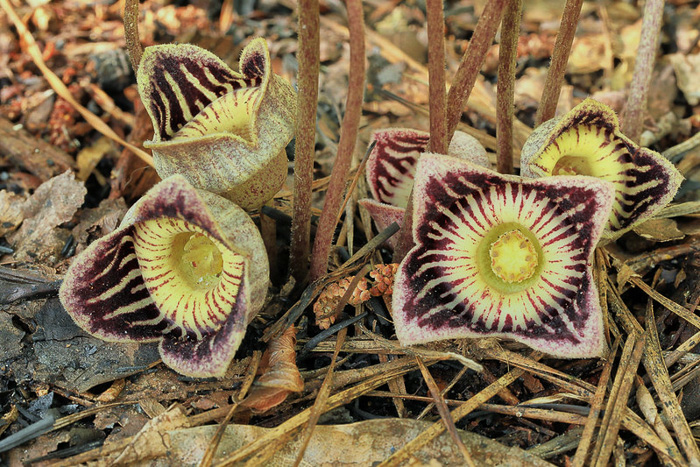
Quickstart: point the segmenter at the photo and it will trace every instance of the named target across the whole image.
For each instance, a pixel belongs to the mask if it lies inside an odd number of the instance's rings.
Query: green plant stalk
[[[659,40],[665,0],[647,0],[644,10],[642,24],[640,41],[637,53],[633,75],[626,107],[622,119],[621,128],[622,132],[636,143],[639,143],[643,128],[643,116],[647,103],[647,99]]]
[[[443,0],[426,0],[426,5],[428,40],[429,89],[430,146],[429,151],[447,154],[449,144],[447,138],[446,108],[447,104],[445,64],[444,21]]]
[[[364,22],[361,0],[346,0],[348,18],[350,53],[348,92],[346,102],[346,110],[341,127],[340,136],[335,164],[333,168],[322,213],[320,219],[314,243],[311,263],[310,280],[314,281],[326,273],[329,254],[339,212],[343,198],[343,194],[355,147],[362,109],[365,75],[365,59]]]
[[[139,14],[139,4],[138,0],[126,0],[125,3],[123,19],[125,40],[131,63],[135,73],[137,73],[143,52],[143,49],[140,42],[138,26]]]
[[[501,30],[501,42],[499,50],[499,57],[497,97],[497,169],[500,173],[513,174],[513,130],[514,108],[514,92],[517,50],[520,26],[520,19],[522,7],[522,0],[511,0],[505,10]]]
[[[317,104],[318,100],[318,82],[320,69],[319,10],[318,0],[298,0],[298,49],[297,56],[299,69],[298,74],[297,123],[295,149],[294,186],[294,204],[292,224],[292,238],[290,248],[290,263],[291,273],[298,283],[304,283],[308,274],[310,236],[311,204]]]
[[[549,69],[545,80],[544,91],[542,96],[536,117],[536,126],[554,117],[563,82],[567,64],[573,42],[583,0],[567,0],[562,18],[559,32],[557,36]]]
[[[507,0],[491,0],[486,5],[482,14],[477,23],[474,33],[453,80],[448,95],[447,122],[447,141],[450,141],[461,118],[462,112],[474,85],[489,48],[494,40]]]
[[[462,115],[462,110],[473,88],[489,47],[492,43],[501,20],[502,12],[508,0],[491,0],[486,6],[478,22],[471,40],[463,57],[448,94],[447,101],[447,113],[446,117],[447,125],[446,142],[450,142]],[[401,228],[398,234],[398,238],[392,261],[400,262],[413,245],[412,231],[413,197],[411,192],[408,201]]]

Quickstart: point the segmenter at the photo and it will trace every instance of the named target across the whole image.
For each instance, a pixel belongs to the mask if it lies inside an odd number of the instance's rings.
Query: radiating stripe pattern
[[[182,327],[187,334],[193,333],[197,341],[204,335],[215,331],[228,319],[236,302],[245,267],[245,258],[231,251],[199,227],[184,220],[172,218],[158,218],[135,224],[133,233],[135,250],[146,286],[156,304],[165,318],[170,322],[172,327]],[[217,249],[222,261],[222,267],[216,277],[208,278],[206,284],[203,277],[194,279],[188,275],[191,265],[187,263],[196,261],[189,257],[185,258],[183,249],[193,235],[203,238]]]
[[[241,63],[242,74],[235,72],[216,56],[205,50],[189,44],[173,45],[169,44],[149,47],[145,50],[139,72],[139,89],[142,98],[154,122],[156,141],[165,141],[175,137],[192,137],[228,131],[250,139],[250,127],[254,122],[254,116],[263,96],[270,71],[269,60],[265,47],[256,47],[260,43],[254,42],[252,49],[248,50]],[[183,136],[177,133],[184,130]]]
[[[182,374],[198,377],[223,376],[242,340],[248,323],[263,304],[269,282],[269,269],[263,241],[255,224],[242,208],[216,195],[196,190],[181,176],[175,175],[162,181],[137,201],[127,213],[118,229],[94,242],[73,261],[60,288],[59,297],[66,310],[79,326],[94,336],[110,341],[160,341],[160,352],[164,363]]]
[[[607,226],[608,236],[618,236],[668,203],[676,193],[682,178],[673,165],[660,155],[648,149],[640,147],[620,133],[617,118],[612,110],[589,98],[562,118],[554,127],[550,125],[541,131],[548,133],[545,138],[534,133],[531,138],[544,141],[538,147],[532,148],[527,143],[523,150],[522,170],[524,175],[540,177],[554,175],[590,175],[613,183],[616,191],[616,198]]]
[[[417,163],[420,157],[428,148],[429,138],[429,133],[412,129],[396,128],[377,130],[373,135],[372,140],[375,144],[368,158],[366,169],[366,176],[372,195],[376,201],[405,209],[413,186],[413,181]],[[460,158],[485,167],[489,167],[489,160],[485,149],[475,138],[465,133],[457,131],[452,138],[448,151],[450,155]]]
[[[388,129],[375,132],[373,138],[375,145],[367,161],[367,179],[374,199],[380,202],[390,204],[398,207],[405,208],[412,188],[416,164],[421,154],[426,150],[429,140],[429,133],[407,129]]]
[[[168,325],[162,318],[161,313],[155,305],[145,285],[134,249],[133,238],[129,229],[115,232],[94,243],[74,262],[64,280],[60,293],[61,301],[77,323],[89,332],[109,341],[125,340],[152,341],[159,339]]]
[[[449,157],[427,154],[419,162],[414,191],[414,238],[416,245],[401,264],[396,281],[393,306],[398,336],[403,343],[414,343],[447,338],[494,335],[511,337],[531,345],[535,342],[545,351],[564,345],[580,346],[587,337],[581,333],[591,319],[600,320],[600,308],[594,298],[591,270],[592,253],[612,203],[612,190],[609,185],[589,177],[562,177],[533,180],[501,175]],[[539,256],[537,271],[523,283],[495,285],[491,262],[479,256],[489,253],[487,242],[493,242],[504,227],[506,231],[519,231],[531,238]]]

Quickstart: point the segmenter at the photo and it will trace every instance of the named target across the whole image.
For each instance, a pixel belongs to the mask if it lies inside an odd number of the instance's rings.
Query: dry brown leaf
[[[406,419],[367,420],[366,421],[343,425],[317,425],[300,466],[364,465],[375,465],[388,457],[391,453],[422,432],[431,423]],[[460,436],[470,452],[476,465],[513,465],[546,466],[551,464],[517,447],[509,447],[476,434],[458,430]],[[171,465],[195,466],[201,458],[216,427],[205,426],[174,431],[169,433],[173,448],[168,453],[167,463]],[[428,464],[439,459],[439,465],[461,465],[464,461],[454,443],[447,434],[443,434],[414,454],[419,466]],[[217,452],[218,457],[224,456],[264,435],[270,429],[246,425],[228,425]],[[298,438],[287,443],[265,462],[269,465],[292,465],[301,443]]]
[[[296,342],[296,329],[292,326],[280,336],[271,341],[263,356],[258,372],[261,376],[259,380],[254,383],[247,398],[240,404],[257,412],[264,412],[284,401],[290,392],[300,392],[304,387],[303,380],[296,364],[296,353],[294,349]]]
[[[187,416],[181,406],[176,405],[170,409],[149,421],[136,436],[134,440],[121,452],[115,460],[109,463],[109,465],[124,465],[133,462],[146,460],[164,456],[173,446],[168,432],[188,426]]]
[[[24,218],[24,213],[22,207],[25,200],[24,197],[5,190],[0,190],[0,237],[4,236],[18,228]]]
[[[101,159],[110,152],[116,150],[111,140],[103,136],[90,146],[83,149],[77,154],[77,159],[78,173],[76,178],[81,181],[86,181]]]
[[[694,106],[700,104],[700,80],[697,79],[700,74],[700,54],[686,55],[678,53],[674,54],[668,56],[674,68],[678,86],[684,94],[686,99],[690,105]]]
[[[9,241],[15,248],[14,260],[23,261],[30,259],[42,261],[47,260],[58,253],[68,237],[68,232],[63,230],[64,236],[55,228],[59,225],[70,221],[77,210],[82,204],[87,191],[82,182],[76,181],[74,175],[70,170],[63,174],[53,178],[40,186],[36,191],[22,206],[25,218],[20,229],[10,236]]]
[[[679,229],[676,221],[671,219],[651,219],[644,222],[640,225],[634,228],[634,232],[646,239],[661,242],[665,242],[677,240],[684,238],[685,234]]]

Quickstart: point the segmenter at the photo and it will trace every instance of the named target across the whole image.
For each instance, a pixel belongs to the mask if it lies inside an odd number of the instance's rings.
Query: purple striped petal
[[[253,222],[242,209],[218,196],[195,190],[182,177],[176,176],[162,181],[137,202],[127,214],[118,230],[92,244],[74,261],[66,275],[59,294],[63,305],[79,326],[94,335],[109,341],[161,341],[160,349],[164,362],[180,373],[198,377],[223,375],[243,337],[247,324],[262,305],[266,294],[269,273],[263,243]]]
[[[526,143],[521,154],[521,171],[524,176],[537,177],[556,175],[590,175],[612,183],[616,191],[615,202],[606,227],[604,237],[613,239],[618,237],[652,215],[672,200],[680,185],[682,177],[676,168],[660,154],[637,145],[620,132],[617,116],[609,107],[592,99],[587,99],[560,119],[548,121],[535,130]]]
[[[419,163],[414,194],[414,238],[416,245],[400,265],[394,286],[393,307],[397,336],[403,345],[446,339],[497,336],[510,338],[564,359],[600,356],[604,347],[602,315],[591,271],[592,255],[612,206],[613,190],[611,185],[590,177],[562,177],[531,180],[499,174],[446,156],[425,154]]]
[[[375,132],[372,138],[375,144],[366,164],[366,175],[371,193],[376,201],[399,207],[405,208],[411,191],[417,162],[421,154],[425,152],[429,142],[429,133],[421,131],[408,129],[387,129]],[[488,167],[489,163],[485,150],[476,139],[462,132],[455,132],[448,151],[451,156],[462,158],[476,164]]]

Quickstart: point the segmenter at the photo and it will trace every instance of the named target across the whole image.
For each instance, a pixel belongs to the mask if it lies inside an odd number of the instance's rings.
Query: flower
[[[468,338],[492,336],[508,337],[534,348],[562,358],[579,358],[599,356],[604,348],[602,315],[591,271],[592,254],[611,210],[614,191],[611,184],[591,177],[556,177],[531,180],[497,173],[455,158],[425,153],[418,164],[414,192],[413,236],[416,244],[399,266],[395,281],[392,305],[398,339],[404,345],[454,338]]]
[[[59,297],[66,310],[78,325],[90,334],[107,341],[160,342],[159,349],[163,362],[181,374],[196,377],[223,376],[243,337],[247,325],[262,306],[269,282],[269,267],[262,239],[255,225],[246,212],[231,202],[217,195],[193,188],[183,177],[175,175],[157,184],[128,211],[118,229],[94,242],[72,262],[60,289]]]
[[[364,199],[359,202],[369,213],[380,231],[385,229],[394,222],[401,225],[412,188],[417,163],[421,155],[426,151],[429,141],[429,133],[410,129],[393,128],[378,131],[373,134],[372,140],[376,143],[368,158],[366,166],[366,176],[370,191],[374,199]],[[489,159],[483,146],[474,137],[456,130],[448,150],[449,155],[465,159],[485,167],[489,167]],[[397,238],[393,237],[387,242],[393,248]]]
[[[240,60],[240,73],[234,71],[212,53],[193,45],[157,45],[145,49],[137,75],[139,93],[153,122],[155,133],[153,140],[143,145],[153,151],[155,169],[162,178],[175,174],[183,175],[194,187],[219,194],[247,209],[257,208],[273,197],[283,184],[287,173],[286,146],[295,134],[295,93],[289,83],[271,72],[270,58],[266,42],[259,38],[250,42],[243,51]]]
[[[656,152],[639,146],[620,132],[617,116],[608,106],[589,98],[584,101],[561,118],[549,120],[536,129],[526,142],[521,153],[521,172],[523,176],[538,177],[557,175],[589,175],[611,182],[616,189],[615,202],[604,234],[604,238],[615,239],[655,213],[673,199],[683,178],[674,165]]]

